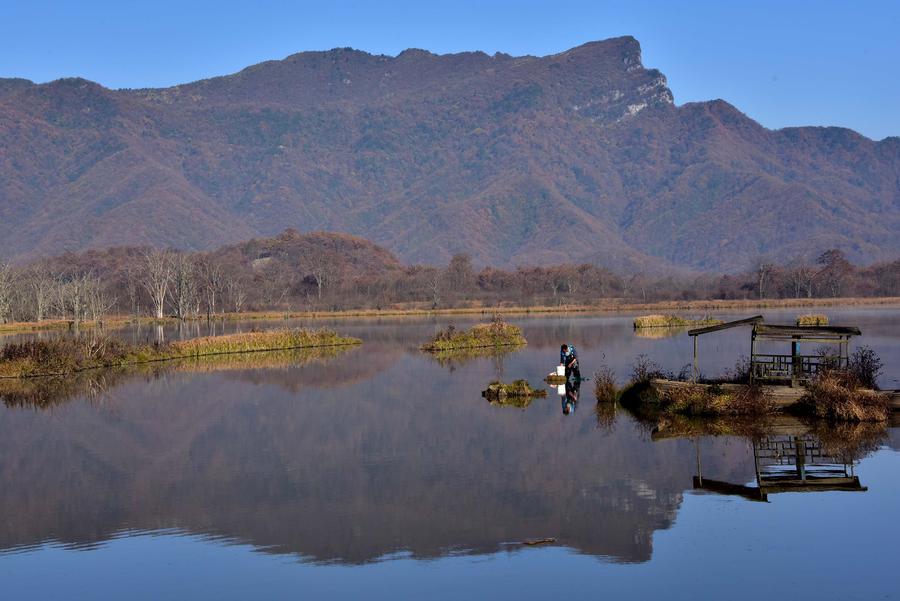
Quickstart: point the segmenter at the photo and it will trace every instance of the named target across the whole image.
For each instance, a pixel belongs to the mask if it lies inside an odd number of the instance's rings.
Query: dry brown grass
[[[333,330],[276,330],[200,338],[168,344],[138,345],[107,335],[89,335],[74,337],[60,337],[47,340],[39,339],[7,344],[0,351],[0,377],[21,378],[54,375],[65,375],[103,367],[120,367],[160,361],[236,353],[341,346],[359,344],[359,339],[338,336]]]
[[[768,433],[772,417],[768,415],[754,416],[739,415],[694,417],[678,414],[663,414],[656,420],[652,435],[657,438],[692,438],[698,436],[736,436],[754,439],[760,438]]]
[[[828,317],[824,314],[804,314],[798,316],[796,322],[796,326],[827,326],[829,322]]]
[[[884,422],[830,422],[816,419],[808,420],[810,431],[821,443],[823,453],[830,456],[839,458],[849,462],[857,461],[878,449],[888,435],[887,426]]]
[[[525,380],[520,379],[508,384],[503,383],[499,381],[491,382],[486,389],[482,392],[482,396],[493,404],[510,405],[520,407],[527,407],[534,398],[547,396],[547,391],[543,389],[535,389]]]
[[[652,328],[665,328],[714,325],[724,323],[721,321],[708,316],[701,318],[686,318],[675,315],[654,314],[637,317],[633,320],[633,326],[635,329]]]
[[[859,380],[852,373],[836,370],[830,370],[822,373],[810,382],[804,395],[797,404],[797,410],[802,413],[830,420],[864,422],[870,421],[882,422],[887,420],[891,412],[888,394],[861,387]]]
[[[604,299],[596,304],[588,305],[511,305],[487,306],[479,302],[473,302],[466,306],[443,309],[431,309],[428,302],[398,304],[382,309],[327,311],[259,311],[217,314],[212,317],[217,321],[224,321],[307,319],[414,317],[445,315],[492,315],[579,313],[605,313],[647,311],[687,311],[731,310],[761,308],[827,307],[842,306],[887,305],[900,305],[900,297],[846,297],[840,298],[785,299],[703,300],[684,301],[676,300],[647,303],[637,303],[621,299]],[[46,320],[42,322],[13,322],[0,325],[0,333],[12,333],[64,328],[69,324],[67,320]],[[155,323],[176,322],[175,317],[158,320],[154,318],[117,315],[111,315],[104,319],[104,326],[115,326],[133,323]],[[82,322],[81,327],[91,327],[94,322]]]
[[[594,409],[597,427],[602,430],[611,430],[615,423],[617,415],[618,407],[616,403],[597,402]]]
[[[458,330],[452,325],[438,332],[432,340],[421,349],[430,352],[440,352],[469,349],[517,346],[525,345],[527,342],[520,328],[495,317],[491,323],[478,324],[467,330]]]
[[[597,402],[603,404],[615,404],[619,396],[619,390],[616,384],[615,374],[609,367],[604,365],[597,371],[593,374],[594,382],[594,392]]]
[[[636,337],[648,339],[659,339],[670,338],[682,335],[687,331],[688,327],[684,326],[677,326],[675,327],[663,327],[639,328],[634,330],[634,334]]]
[[[76,397],[95,399],[112,387],[129,378],[152,377],[171,372],[208,373],[236,370],[285,369],[316,363],[324,363],[351,349],[347,346],[339,346],[250,353],[225,354],[174,360],[170,362],[155,362],[104,369],[86,370],[66,375],[31,378],[0,378],[0,399],[6,406],[46,408],[62,404]]]
[[[771,396],[760,386],[744,386],[726,391],[714,385],[690,384],[666,389],[661,396],[661,404],[664,413],[694,416],[754,416],[772,414],[776,408]]]

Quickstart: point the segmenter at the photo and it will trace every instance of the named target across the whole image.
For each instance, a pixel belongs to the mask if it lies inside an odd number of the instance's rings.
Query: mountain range
[[[676,105],[664,74],[642,65],[640,44],[632,37],[623,37],[583,45],[555,55],[539,57],[471,52],[443,56],[411,48],[392,58],[349,49],[302,53],[252,66],[235,74],[162,89],[109,89],[78,77],[39,84],[20,79],[0,79],[0,257],[15,259],[117,245],[152,245],[201,250],[294,228],[300,232],[331,231],[357,235],[384,246],[408,263],[445,263],[454,253],[468,252],[477,263],[500,266],[588,261],[621,270],[739,270],[763,255],[781,263],[837,247],[858,264],[900,256],[900,137],[874,141],[850,130],[826,126],[768,130],[723,100]]]

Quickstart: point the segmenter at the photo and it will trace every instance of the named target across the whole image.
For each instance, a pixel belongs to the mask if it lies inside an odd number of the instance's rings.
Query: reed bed
[[[686,318],[675,315],[653,314],[636,317],[633,322],[634,329],[638,330],[648,328],[682,328],[687,327],[717,325],[724,322],[707,316],[702,318]]]
[[[422,350],[429,352],[436,352],[495,347],[519,346],[528,344],[520,328],[497,319],[490,323],[478,324],[467,330],[458,330],[452,325],[438,332],[431,341],[422,346]]]
[[[276,330],[200,338],[166,344],[133,344],[117,338],[104,335],[96,336],[63,337],[47,340],[33,340],[8,344],[0,350],[0,378],[22,378],[42,376],[60,376],[103,367],[121,367],[153,362],[228,354],[278,350],[343,346],[359,344],[359,339],[340,336],[330,329],[314,330]]]
[[[804,314],[798,316],[796,320],[796,326],[827,326],[829,323],[828,317],[824,314]]]

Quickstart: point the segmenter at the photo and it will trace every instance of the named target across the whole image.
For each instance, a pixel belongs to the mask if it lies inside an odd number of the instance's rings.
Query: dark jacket
[[[577,359],[577,352],[574,346],[568,344],[568,352],[560,351],[560,364],[568,366],[572,359]]]

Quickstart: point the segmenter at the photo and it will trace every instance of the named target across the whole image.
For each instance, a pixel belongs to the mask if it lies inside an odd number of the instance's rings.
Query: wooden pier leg
[[[700,451],[700,441],[699,437],[694,436],[694,443],[696,455],[696,461],[697,479],[700,486],[702,487],[703,484]]]
[[[792,347],[791,388],[799,387],[802,374],[802,360],[800,356],[800,344],[799,340],[792,340]]]
[[[692,382],[696,382],[698,375],[698,336],[693,336],[693,357],[692,378]]]
[[[751,334],[750,357],[750,364],[749,383],[753,384],[755,372],[755,353],[756,337],[755,326],[754,330]]]
[[[794,437],[795,453],[795,464],[797,477],[802,481],[806,481],[806,442],[800,437]]]

